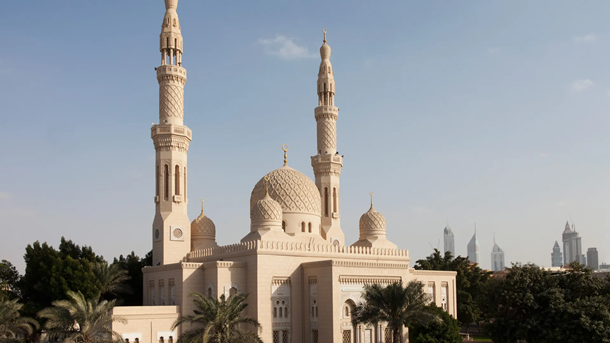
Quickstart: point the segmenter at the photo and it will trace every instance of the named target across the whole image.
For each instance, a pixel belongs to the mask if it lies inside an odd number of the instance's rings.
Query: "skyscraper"
[[[447,252],[447,251],[451,252],[452,256],[456,258],[454,235],[448,224],[447,226],[444,230],[444,251]]]
[[[551,255],[552,259],[552,267],[561,267],[563,264],[562,259],[562,255],[560,247],[557,241],[556,241],[553,247],[553,251]]]
[[[588,248],[587,255],[587,267],[591,268],[595,270],[599,269],[598,252],[596,248],[594,247],[590,247],[592,248]]]
[[[568,264],[574,261],[584,264],[585,257],[582,253],[582,249],[581,238],[575,230],[575,226],[576,225],[572,224],[572,229],[567,221],[562,235],[564,264]]]
[[[496,243],[494,238],[494,245],[491,254],[491,261],[492,259],[491,270],[494,271],[499,271],[503,270],[505,266],[505,263],[504,252]]]
[[[479,258],[479,244],[477,234],[475,228],[475,232],[473,236],[467,246],[468,257],[471,262],[475,263],[479,263],[480,259]]]

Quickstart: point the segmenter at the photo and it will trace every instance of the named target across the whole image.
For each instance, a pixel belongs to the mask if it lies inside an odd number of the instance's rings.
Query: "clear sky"
[[[609,1],[212,1],[180,0],[178,8],[185,45],[183,65],[189,73],[185,93],[185,122],[195,135],[189,149],[189,218],[199,215],[199,197],[205,197],[206,214],[216,223],[218,244],[233,244],[249,232],[249,197],[254,184],[266,173],[283,165],[282,144],[289,144],[289,165],[313,178],[309,157],[316,153],[316,128],[313,110],[317,105],[316,82],[323,28],[327,28],[336,82],[336,105],[341,109],[338,124],[338,150],[345,158],[341,181],[342,228],[349,244],[358,238],[358,219],[369,207],[369,192],[375,192],[375,208],[386,217],[388,237],[411,254],[413,262],[431,253],[431,246],[442,246],[442,231],[448,221],[455,234],[457,253],[464,255],[476,221],[481,249],[481,267],[489,268],[494,235],[508,262],[522,261],[549,266],[552,248],[570,215],[582,237],[583,249],[598,247],[601,261],[610,262],[610,155],[610,36]],[[62,235],[80,244],[90,245],[107,259],[133,251],[142,256],[152,248],[154,153],[149,126],[158,120],[158,88],[154,68],[159,65],[158,37],[165,9],[162,0],[106,1],[19,1],[4,2],[0,14],[0,97],[2,120],[0,127],[0,259],[9,259],[23,271],[24,246],[38,240],[57,246]]]

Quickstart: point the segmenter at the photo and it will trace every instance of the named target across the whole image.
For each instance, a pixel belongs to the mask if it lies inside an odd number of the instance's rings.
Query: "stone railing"
[[[327,254],[357,256],[368,256],[409,257],[408,250],[393,249],[387,248],[379,248],[344,246],[339,246],[327,244],[314,244],[294,242],[262,241],[258,240],[234,244],[225,246],[203,249],[190,252],[187,256],[189,261],[195,261],[209,257],[251,251],[262,251],[269,252],[273,251],[284,252]]]

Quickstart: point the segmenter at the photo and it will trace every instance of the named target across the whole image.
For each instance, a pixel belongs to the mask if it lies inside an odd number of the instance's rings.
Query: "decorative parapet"
[[[373,284],[391,284],[396,282],[401,283],[403,279],[399,276],[378,276],[356,275],[339,275],[339,282],[342,284],[362,284],[366,285]]]
[[[417,270],[413,268],[409,268],[409,273],[413,275],[431,275],[442,276],[446,276],[448,275],[453,276],[457,275],[457,272],[453,271],[447,271],[427,270]]]
[[[225,246],[208,248],[190,252],[187,256],[188,261],[197,261],[206,260],[210,257],[251,252],[274,252],[293,253],[317,255],[334,255],[337,257],[353,257],[357,256],[362,257],[394,257],[409,258],[408,250],[385,248],[357,247],[349,246],[339,246],[327,244],[313,244],[296,242],[258,241],[249,241]]]

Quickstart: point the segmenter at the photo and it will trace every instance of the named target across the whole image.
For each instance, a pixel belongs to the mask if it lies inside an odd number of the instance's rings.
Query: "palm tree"
[[[122,293],[128,293],[132,290],[124,283],[132,278],[128,274],[127,270],[121,268],[121,267],[117,262],[110,265],[106,262],[99,262],[92,265],[92,270],[101,284],[100,295]]]
[[[431,321],[439,321],[438,316],[426,310],[425,307],[429,301],[428,297],[424,292],[422,283],[418,281],[411,281],[403,289],[402,282],[397,282],[384,287],[377,284],[369,285],[365,285],[363,295],[362,293],[363,302],[357,305],[353,312],[353,320],[354,324],[362,323],[365,324],[376,324],[382,322],[386,322],[392,333],[392,338],[394,343],[400,343],[401,339],[401,331],[403,327],[415,323],[425,324]]]
[[[38,313],[38,317],[48,319],[43,327],[47,330],[47,335],[52,339],[61,339],[66,343],[87,343],[92,342],[101,343],[122,341],[120,334],[112,330],[112,323],[117,322],[126,323],[125,319],[112,315],[112,311],[115,305],[115,300],[110,301],[94,299],[87,300],[81,292],[76,292],[68,291],[67,293],[69,300],[64,300],[54,301],[51,307],[45,308]]]
[[[255,319],[243,315],[242,312],[249,305],[244,302],[249,294],[238,294],[231,296],[226,300],[224,294],[218,299],[214,297],[207,297],[200,293],[196,292],[192,292],[190,296],[195,298],[194,303],[196,308],[193,315],[187,315],[180,318],[173,324],[172,330],[183,324],[192,324],[193,327],[183,332],[177,343],[245,343],[254,342],[263,343],[257,333],[240,327],[240,324],[248,324],[254,326],[257,330],[261,328],[260,323]]]
[[[19,312],[23,305],[16,302],[19,300],[17,299],[0,302],[0,342],[8,342],[16,339],[21,335],[31,335],[36,327],[36,329],[40,326],[35,319],[27,317],[22,317]]]

